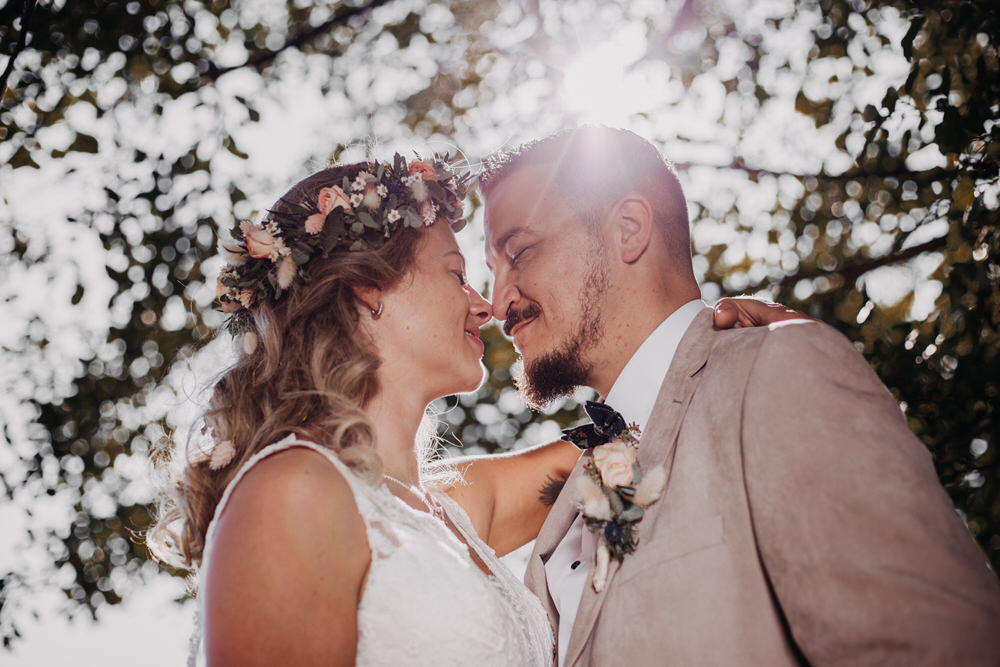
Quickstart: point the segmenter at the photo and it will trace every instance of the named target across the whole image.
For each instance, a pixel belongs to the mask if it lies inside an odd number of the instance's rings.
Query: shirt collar
[[[645,428],[661,386],[680,341],[697,314],[707,305],[698,298],[686,303],[674,311],[649,335],[632,356],[617,378],[605,400],[610,406],[619,411],[628,423],[637,422],[641,430]]]

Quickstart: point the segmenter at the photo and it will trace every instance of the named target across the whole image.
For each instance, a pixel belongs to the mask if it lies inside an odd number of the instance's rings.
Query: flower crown
[[[345,175],[341,184],[322,187],[315,202],[293,202],[283,199],[258,222],[243,221],[231,230],[232,243],[220,243],[220,249],[230,263],[221,270],[217,284],[217,297],[222,311],[231,315],[226,325],[233,336],[251,330],[250,307],[262,300],[280,300],[304,265],[317,256],[327,257],[335,251],[357,251],[378,247],[399,228],[429,226],[441,215],[457,233],[465,225],[463,201],[472,174],[457,175],[453,169],[454,162],[447,155],[426,160],[418,158],[410,162],[397,153],[391,163],[368,162],[352,179]]]

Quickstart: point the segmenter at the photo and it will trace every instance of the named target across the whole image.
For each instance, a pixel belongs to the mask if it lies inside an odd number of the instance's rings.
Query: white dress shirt
[[[666,318],[647,338],[632,356],[616,380],[606,398],[606,403],[621,413],[627,423],[635,422],[644,430],[651,414],[658,393],[680,341],[697,314],[706,306],[701,300],[693,300],[683,305]],[[590,578],[596,546],[597,536],[585,528],[582,517],[578,514],[563,538],[554,550],[545,565],[546,578],[550,595],[559,613],[558,642],[559,667],[563,666],[582,593]],[[576,493],[572,488],[566,492]]]

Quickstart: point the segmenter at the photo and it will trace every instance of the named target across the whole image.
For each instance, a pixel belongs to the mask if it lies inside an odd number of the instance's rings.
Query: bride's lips
[[[482,355],[485,350],[485,346],[480,337],[478,330],[465,330],[465,334],[472,342],[476,344],[479,349],[479,354]]]

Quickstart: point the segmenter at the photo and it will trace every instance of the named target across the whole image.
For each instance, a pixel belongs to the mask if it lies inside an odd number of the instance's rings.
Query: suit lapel
[[[576,516],[578,509],[578,499],[576,491],[576,479],[582,471],[582,459],[575,466],[547,517],[539,533],[525,573],[525,583],[534,594],[541,599],[546,609],[554,632],[558,632],[558,613],[549,594],[544,564],[566,533]]]
[[[638,458],[643,471],[648,471],[659,465],[664,465],[668,486],[676,441],[685,413],[700,379],[699,374],[706,363],[712,346],[713,311],[707,308],[698,314],[681,340],[658,394],[646,431],[641,437]],[[607,583],[601,593],[596,593],[589,581],[585,586],[568,646],[565,666],[570,667],[578,661],[592,631],[602,604],[621,565],[613,558],[609,566]],[[638,526],[641,540],[642,522]]]

